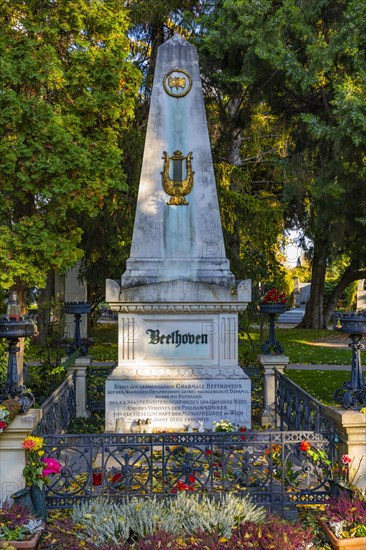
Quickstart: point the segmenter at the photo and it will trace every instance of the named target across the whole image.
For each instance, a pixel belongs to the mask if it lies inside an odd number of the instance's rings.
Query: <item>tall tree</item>
[[[363,272],[365,258],[360,240],[364,231],[365,181],[365,169],[364,154],[366,133],[365,88],[366,6],[358,1],[329,0],[315,1],[282,0],[275,3],[269,0],[223,0],[215,3],[215,8],[203,28],[203,43],[218,80],[238,91],[234,112],[240,116],[245,113],[241,97],[250,94],[250,103],[264,103],[276,119],[276,133],[283,135],[283,154],[278,156],[277,166],[282,168],[283,198],[288,205],[287,223],[300,225],[313,243],[312,272],[312,290],[305,317],[305,327],[322,328],[326,321],[323,299],[325,274],[329,262],[347,250],[350,257],[350,268],[354,276]],[[243,153],[243,133],[239,125],[236,142],[237,157]]]
[[[1,2],[0,13],[0,89],[0,185],[2,197],[0,204],[0,283],[3,289],[17,285],[20,291],[28,286],[44,286],[49,269],[62,271],[74,264],[81,255],[82,223],[85,218],[92,218],[98,213],[110,191],[126,189],[126,177],[121,167],[122,155],[118,140],[132,115],[141,73],[131,64],[127,32],[129,23],[127,11],[119,0],[31,0],[25,1]]]

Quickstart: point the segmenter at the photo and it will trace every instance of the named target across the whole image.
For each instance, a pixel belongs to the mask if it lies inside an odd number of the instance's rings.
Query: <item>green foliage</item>
[[[0,207],[2,246],[0,250],[0,280],[2,288],[9,288],[18,279],[31,286],[44,285],[46,272],[51,269],[62,271],[74,264],[81,255],[82,216],[94,217],[102,207],[104,199],[112,189],[121,190],[126,188],[125,178],[121,168],[122,155],[119,146],[119,136],[133,114],[134,102],[140,76],[129,60],[128,21],[126,8],[116,0],[109,0],[105,2],[80,0],[71,4],[66,0],[44,3],[32,0],[26,3],[17,1],[2,4],[0,11],[0,56],[2,60],[2,92],[0,100],[0,180],[3,196]]]
[[[101,361],[117,361],[118,355],[118,327],[117,323],[105,324],[98,323],[95,328],[94,333],[94,343],[91,352],[94,360]]]
[[[355,304],[356,297],[357,291],[357,281],[355,281],[349,285],[343,293],[337,305],[337,309],[350,310]],[[332,292],[337,285],[338,281],[326,281],[324,287],[324,299],[326,304]]]
[[[70,433],[83,434],[90,434],[105,433],[105,417],[104,413],[99,413],[93,412],[89,418],[74,418],[70,427],[69,430]]]
[[[6,351],[6,344],[5,340],[0,340],[0,385],[4,385],[2,384],[5,383],[7,368],[8,355]]]
[[[217,133],[223,144],[220,153],[232,158],[243,174],[247,165],[250,169],[250,179],[259,189],[266,182],[266,191],[285,208],[287,226],[299,226],[314,245],[314,269],[327,264],[341,254],[348,253],[353,271],[366,265],[366,249],[364,237],[364,211],[366,206],[364,153],[366,142],[365,55],[366,47],[365,6],[356,0],[348,2],[333,0],[298,2],[291,0],[276,3],[265,1],[224,0],[215,4],[202,21],[198,43],[206,77],[219,98],[216,111],[226,122],[225,130]],[[312,285],[311,309],[321,308],[322,285],[325,273],[318,272],[319,285]],[[261,114],[267,122],[254,128],[255,114]],[[313,315],[309,307],[309,324],[322,315]],[[243,187],[240,192],[254,194]],[[260,147],[262,139],[267,146]]]
[[[238,527],[241,522],[248,521],[258,523],[264,520],[266,514],[265,510],[254,505],[248,497],[240,498],[231,494],[225,495],[217,501],[204,495],[198,496],[182,492],[165,504],[155,498],[143,500],[134,499],[125,503],[113,503],[101,498],[74,506],[72,517],[74,521],[85,527],[80,534],[81,538],[85,539],[89,538],[97,544],[122,542],[142,539],[161,528],[164,531],[178,535],[192,534],[199,532],[213,533],[217,530],[223,537],[230,537],[233,529]]]
[[[212,533],[217,529],[220,535],[228,538],[232,535],[232,531],[243,521],[250,521],[258,523],[264,520],[266,513],[264,509],[254,505],[248,497],[240,498],[231,494],[224,495],[219,502],[204,496],[188,495],[182,492],[174,499],[169,504],[168,514],[165,515],[161,525],[164,530],[178,534],[183,533],[192,534],[202,531],[208,533]]]

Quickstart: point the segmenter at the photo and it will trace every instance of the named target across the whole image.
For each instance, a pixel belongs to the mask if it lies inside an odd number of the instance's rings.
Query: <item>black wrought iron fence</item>
[[[331,434],[308,432],[248,431],[233,433],[108,434],[98,435],[46,435],[44,441],[46,453],[59,461],[62,467],[60,474],[54,475],[47,490],[47,503],[49,508],[70,507],[83,500],[103,496],[113,499],[153,495],[163,498],[171,497],[180,490],[217,495],[229,492],[237,494],[250,494],[254,501],[275,510],[299,504],[322,502],[327,498],[326,480],[330,474],[330,462],[332,447],[330,440]],[[311,447],[314,452],[310,455],[306,450]]]
[[[76,372],[71,372],[64,381],[41,406],[42,412],[42,418],[34,432],[38,435],[53,434],[61,434],[66,432],[76,415],[76,395],[75,388]]]
[[[311,430],[319,432],[326,432],[334,434],[333,439],[339,435],[337,425],[333,419],[328,415],[328,408],[276,369],[275,374],[276,400],[275,404],[276,424],[280,426],[281,430],[285,429],[296,430]]]

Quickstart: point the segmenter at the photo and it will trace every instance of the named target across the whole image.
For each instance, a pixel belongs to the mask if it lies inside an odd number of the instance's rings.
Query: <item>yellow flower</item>
[[[366,407],[362,407],[364,408],[361,408],[360,412],[364,414],[366,414]]]

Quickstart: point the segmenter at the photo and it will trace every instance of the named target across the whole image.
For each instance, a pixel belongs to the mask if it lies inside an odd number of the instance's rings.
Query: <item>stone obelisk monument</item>
[[[117,311],[119,319],[119,350],[118,365],[106,381],[106,431],[126,430],[149,419],[154,430],[182,430],[185,426],[211,428],[213,421],[224,419],[249,427],[251,414],[250,381],[238,366],[238,312],[245,310],[250,299],[250,281],[242,281],[236,285],[225,251],[196,49],[180,36],[176,35],[159,48],[154,80],[136,212],[131,253],[120,284],[112,280],[107,280],[106,299],[113,311]]]

